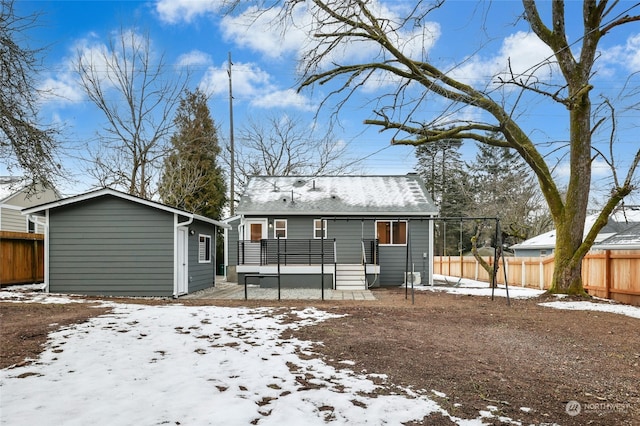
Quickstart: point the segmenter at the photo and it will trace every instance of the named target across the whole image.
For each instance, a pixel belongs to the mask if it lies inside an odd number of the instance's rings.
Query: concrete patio
[[[179,297],[182,299],[226,299],[243,300],[245,297],[245,292],[244,285],[224,281],[222,282],[217,282],[215,287],[210,288]],[[349,291],[325,289],[324,294],[324,300],[376,300],[372,292],[368,290]],[[285,300],[321,300],[322,296],[320,289],[288,289],[281,289],[280,299]],[[249,285],[247,291],[249,300],[278,300],[278,292],[277,288],[263,288],[253,285]]]

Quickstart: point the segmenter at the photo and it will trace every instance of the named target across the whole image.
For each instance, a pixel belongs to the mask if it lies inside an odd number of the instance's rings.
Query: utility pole
[[[230,216],[234,216],[235,206],[235,191],[234,187],[235,173],[235,163],[234,140],[233,115],[233,106],[232,83],[232,70],[231,51],[228,54],[228,67],[229,89],[229,105],[230,127],[230,198],[229,196],[230,204]]]

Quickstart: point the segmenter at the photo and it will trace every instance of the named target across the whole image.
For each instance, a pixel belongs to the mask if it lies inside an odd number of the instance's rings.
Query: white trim
[[[212,263],[212,236],[207,234],[200,234],[202,233],[198,234],[198,263],[201,264],[208,264]],[[200,239],[202,238],[206,239],[205,240],[205,260],[201,260],[201,243]],[[207,250],[206,247],[206,243],[208,239],[208,249],[209,257],[207,261],[206,257]]]
[[[379,237],[377,231],[377,227],[378,223],[382,222],[389,223],[390,229],[390,243],[383,244],[380,241],[378,245],[387,247],[389,246],[402,247],[406,247],[408,239],[409,229],[408,220],[402,219],[395,219],[397,220],[391,219],[385,219],[383,220],[374,220],[374,234],[375,238],[379,241]],[[393,227],[393,222],[399,222],[397,223],[404,222],[405,224],[405,243],[393,243],[394,238]]]
[[[280,218],[274,218],[273,221],[273,239],[279,239],[277,238],[283,239],[287,239],[288,235],[288,220],[286,219]],[[276,227],[276,222],[279,222],[277,221],[284,222],[284,237],[279,237],[275,234],[279,228]]]
[[[362,217],[367,218],[369,217],[412,218],[437,217],[438,211],[409,212],[403,211],[383,211],[379,212],[374,210],[368,211],[322,211],[320,212],[308,211],[244,211],[240,214],[248,216],[267,214],[270,216],[319,216],[326,217],[329,219],[334,216],[339,218],[344,217],[350,217],[358,219]]]
[[[177,297],[179,295],[178,282],[179,279],[178,274],[178,233],[179,235],[178,228],[183,227],[190,225],[193,221],[193,216],[184,222],[179,222],[180,213],[174,213],[174,233],[173,256],[173,297]],[[188,238],[188,229],[187,231],[187,240]],[[186,259],[188,264],[188,257],[187,259]],[[188,282],[187,284],[187,290],[188,288]]]
[[[45,211],[44,222],[37,221],[39,217],[31,215],[28,216],[28,219],[36,224],[41,226],[44,228],[44,290],[47,294],[50,291],[49,286],[49,250],[50,252],[49,243],[50,240],[49,235],[49,210]]]
[[[262,225],[262,232],[261,239],[268,239],[268,218],[245,218],[243,225],[242,240],[251,240],[251,229],[250,225],[258,223]]]
[[[327,219],[318,219],[314,218],[313,221],[313,239],[327,239],[327,230],[328,228]],[[323,231],[324,235],[320,237],[316,236],[316,231]],[[316,228],[316,221],[322,221],[320,225],[321,225],[320,228]]]

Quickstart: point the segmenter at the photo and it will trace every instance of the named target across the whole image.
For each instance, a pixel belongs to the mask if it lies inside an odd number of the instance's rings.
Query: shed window
[[[211,236],[207,235],[199,234],[199,263],[211,263]]]
[[[387,221],[376,221],[376,234],[380,244],[385,245],[406,245],[407,237],[407,221],[393,221],[389,220]]]
[[[287,220],[281,219],[278,219],[274,220],[274,238],[278,238],[285,239],[287,238]]]
[[[314,222],[314,238],[317,239],[323,238],[326,239],[327,237],[327,221],[325,220],[315,219]]]

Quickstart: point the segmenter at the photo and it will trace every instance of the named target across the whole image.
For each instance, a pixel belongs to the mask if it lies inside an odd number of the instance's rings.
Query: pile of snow
[[[489,283],[464,278],[452,277],[437,274],[433,274],[434,281],[444,282],[448,285],[437,285],[433,286],[425,285],[413,286],[417,290],[445,292],[455,294],[482,296],[492,296],[492,290]],[[509,297],[514,299],[525,298],[532,298],[537,297],[544,293],[544,290],[533,289],[529,288],[514,286],[508,286]],[[507,297],[507,289],[504,285],[500,285],[493,290],[493,295],[497,297]]]

